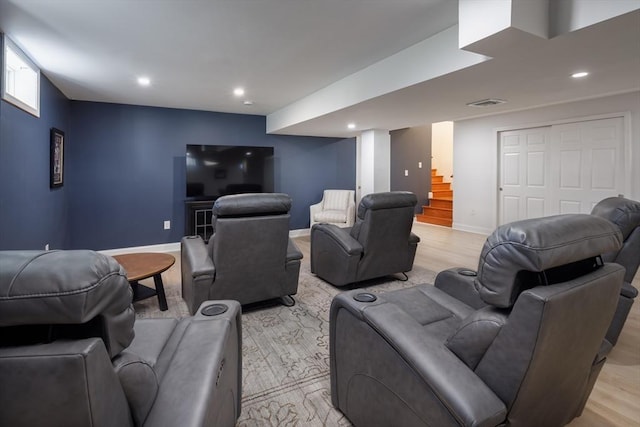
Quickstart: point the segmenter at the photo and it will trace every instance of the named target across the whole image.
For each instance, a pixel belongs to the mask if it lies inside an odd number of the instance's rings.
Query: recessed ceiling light
[[[138,77],[137,81],[139,85],[144,86],[149,86],[151,82],[149,77],[143,76],[139,77]]]
[[[355,129],[356,127],[355,123],[350,123],[347,125],[348,129]]]
[[[571,75],[571,77],[576,78],[580,78],[585,77],[589,75],[589,73],[587,72],[581,71],[583,72],[577,72]]]
[[[253,101],[247,100],[246,99],[243,103],[244,105],[249,106],[253,105]]]
[[[245,93],[244,89],[241,87],[237,87],[239,88],[235,88],[233,92],[235,96],[243,96]]]

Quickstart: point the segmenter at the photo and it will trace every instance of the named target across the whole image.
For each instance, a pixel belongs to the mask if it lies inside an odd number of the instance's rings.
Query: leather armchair
[[[136,320],[132,305],[132,292],[123,269],[113,258],[90,251],[0,251],[0,416],[0,426],[124,427],[136,426],[234,426],[241,409],[241,318],[239,303],[233,301],[206,302],[195,316],[182,319],[152,319]]]
[[[482,251],[476,281],[484,308],[477,310],[432,285],[422,285],[376,295],[357,290],[342,293],[333,299],[330,312],[330,351],[332,403],[356,426],[460,426],[561,426],[579,415],[605,358],[597,357],[615,309],[625,270],[620,265],[599,262],[599,254],[619,249],[622,242],[621,232],[608,221],[589,215],[563,215],[516,222],[500,227],[488,238]]]
[[[608,220],[617,226],[622,233],[623,243],[621,249],[602,254],[604,262],[614,262],[625,267],[625,278],[621,290],[615,315],[606,336],[607,341],[611,344],[610,348],[616,344],[635,298],[638,294],[638,290],[631,284],[640,264],[640,202],[618,197],[611,197],[603,200],[594,206],[591,214]],[[476,309],[486,305],[479,296],[475,281],[475,272],[467,269],[459,268],[442,271],[436,278],[435,286]]]
[[[591,214],[607,219],[619,227],[623,236],[623,245],[621,249],[607,253],[602,256],[605,261],[618,263],[626,269],[624,282],[621,291],[615,316],[607,333],[606,338],[612,345],[616,344],[635,298],[638,294],[638,290],[631,284],[640,264],[640,202],[635,201],[620,197],[611,197],[603,200],[594,206]]]
[[[358,209],[358,217],[354,226],[350,228],[341,228],[331,224],[315,224],[311,230],[311,271],[324,280],[336,286],[342,286],[356,282],[402,272],[406,272],[412,269],[419,237],[411,232],[414,215],[414,207],[418,201],[414,193],[406,192],[386,192],[366,195],[360,202]]]
[[[293,300],[289,297],[297,292],[300,263],[303,256],[293,241],[289,240],[289,224],[291,200],[287,194],[262,193],[223,196],[216,200],[213,207],[213,233],[207,244],[198,236],[188,236],[181,239],[182,281],[182,295],[192,314],[203,301],[214,299],[231,299],[246,304],[282,297],[286,305],[293,305]]]
[[[351,227],[355,221],[355,191],[351,190],[339,190],[329,189],[323,191],[323,199],[318,203],[310,206],[310,227],[318,223],[327,223],[334,224],[340,227]]]

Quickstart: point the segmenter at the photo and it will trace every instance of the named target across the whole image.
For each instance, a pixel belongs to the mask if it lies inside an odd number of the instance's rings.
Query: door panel
[[[606,190],[615,190],[616,178],[616,150],[609,148],[605,149],[594,149],[592,159],[592,176],[591,185],[593,189]]]
[[[501,149],[501,168],[499,220],[501,224],[511,222],[520,219],[537,217],[546,211],[546,199],[548,176],[547,168],[548,160],[549,126],[522,130],[504,132],[500,133]]]
[[[550,203],[552,211],[560,213],[589,213],[595,203],[605,198],[623,193],[624,183],[624,173],[623,118],[615,118],[589,121],[552,126],[551,131],[551,169],[560,173],[552,173],[550,179],[551,191]],[[560,156],[555,155],[556,150],[560,152]]]
[[[527,200],[527,218],[534,218],[544,216],[545,200],[542,198],[536,198],[529,197]]]
[[[512,222],[518,220],[520,217],[520,197],[505,196],[503,199],[503,217],[506,223]]]
[[[613,118],[510,131],[500,132],[500,182],[498,219],[499,225],[521,219],[567,213],[589,213],[597,202],[605,198],[623,193],[625,172],[624,153],[623,117]]]

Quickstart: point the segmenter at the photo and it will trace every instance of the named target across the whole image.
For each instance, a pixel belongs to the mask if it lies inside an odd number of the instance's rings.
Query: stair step
[[[433,199],[441,199],[452,198],[453,196],[453,190],[446,190],[438,191],[434,190],[432,191],[433,195]]]
[[[436,208],[440,208],[452,210],[453,208],[453,203],[452,199],[435,199],[435,198],[429,200],[429,207]]]
[[[444,182],[444,177],[437,174],[437,169],[431,169],[431,189],[432,197],[429,201],[429,206],[423,206],[423,213],[416,215],[416,220],[420,222],[449,227],[452,227],[453,207],[453,192],[450,182]]]
[[[447,183],[443,182],[441,183],[432,183],[432,184],[431,188],[433,192],[439,191],[443,191],[450,190],[451,188],[451,183]]]
[[[432,217],[425,215],[417,214],[415,219],[419,222],[450,227],[452,226],[452,220],[444,218],[440,218]]]
[[[440,218],[452,219],[452,210],[450,209],[437,208],[428,206],[424,206],[422,209],[423,211],[423,215]]]

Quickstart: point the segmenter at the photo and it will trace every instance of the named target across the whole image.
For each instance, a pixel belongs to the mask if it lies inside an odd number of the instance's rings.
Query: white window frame
[[[2,94],[1,92],[2,99],[27,112],[37,117],[40,117],[40,69],[28,57],[9,37],[2,33]],[[30,69],[36,73],[36,86],[35,105],[31,105],[24,100],[14,96],[7,92],[7,75],[8,77],[7,49],[9,49],[23,61]]]

